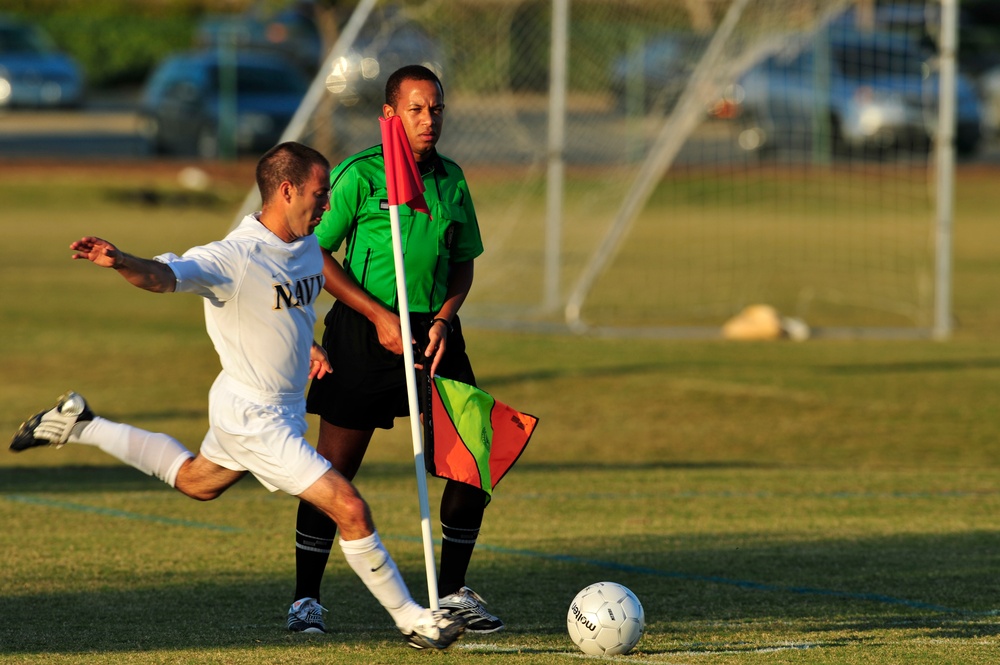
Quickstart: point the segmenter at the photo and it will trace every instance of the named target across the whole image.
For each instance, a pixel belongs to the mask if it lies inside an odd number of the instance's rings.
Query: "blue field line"
[[[801,586],[778,585],[723,577],[692,574],[587,558],[564,554],[551,554],[527,550],[505,548],[479,543],[477,549],[490,551],[500,554],[526,557],[566,563],[586,565],[618,572],[634,573],[690,581],[732,586],[747,590],[821,596],[886,604],[942,613],[972,616],[996,616],[996,611],[980,612],[948,607],[926,602],[898,598],[882,594],[848,592]],[[391,539],[404,541],[421,542],[417,537],[391,537]],[[439,546],[441,541],[434,540]]]
[[[5,499],[15,502],[89,513],[119,518],[177,526],[211,530],[232,533],[238,533],[244,530],[230,526],[209,524],[185,520],[134,513],[114,509],[104,508],[23,495],[2,495]]]

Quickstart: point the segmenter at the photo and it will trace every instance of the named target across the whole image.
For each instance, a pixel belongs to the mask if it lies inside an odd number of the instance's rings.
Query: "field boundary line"
[[[234,533],[242,533],[243,529],[226,525],[218,525],[166,517],[136,513],[114,509],[23,495],[7,494],[3,498],[13,502],[94,514],[124,519],[176,526],[195,528]]]

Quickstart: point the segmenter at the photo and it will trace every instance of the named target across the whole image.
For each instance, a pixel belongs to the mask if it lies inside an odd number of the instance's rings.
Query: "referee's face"
[[[401,118],[403,126],[416,161],[422,161],[431,155],[440,136],[443,123],[444,102],[442,89],[434,82],[429,81],[406,79],[401,83],[396,108],[384,104],[383,113],[385,117],[397,116]]]

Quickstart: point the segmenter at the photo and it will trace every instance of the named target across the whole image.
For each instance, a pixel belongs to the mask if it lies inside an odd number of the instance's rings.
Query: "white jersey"
[[[311,347],[316,319],[314,304],[323,289],[323,259],[315,237],[310,235],[287,244],[261,224],[258,213],[245,217],[239,225],[222,240],[189,249],[180,257],[174,254],[164,254],[154,258],[170,266],[177,279],[176,290],[204,296],[206,326],[220,359],[224,375],[261,396],[286,396],[286,400],[303,397],[308,380]]]

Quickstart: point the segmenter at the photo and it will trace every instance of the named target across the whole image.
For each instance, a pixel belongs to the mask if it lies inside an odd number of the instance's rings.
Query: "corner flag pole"
[[[412,202],[414,209],[428,209],[422,195],[423,185],[418,175],[415,161],[399,117],[380,118],[384,159],[385,164],[399,316],[400,320],[407,393],[420,509],[422,539],[424,548],[429,605],[432,610],[439,609],[438,595],[422,433],[419,412],[413,350],[411,342],[413,338],[410,322],[398,204]]]
[[[436,572],[430,516],[421,424],[420,423],[413,350],[411,342],[413,338],[409,318],[399,219],[398,205],[389,205],[398,299],[407,393],[420,509],[421,525],[430,608],[434,610],[438,610],[438,600]]]

